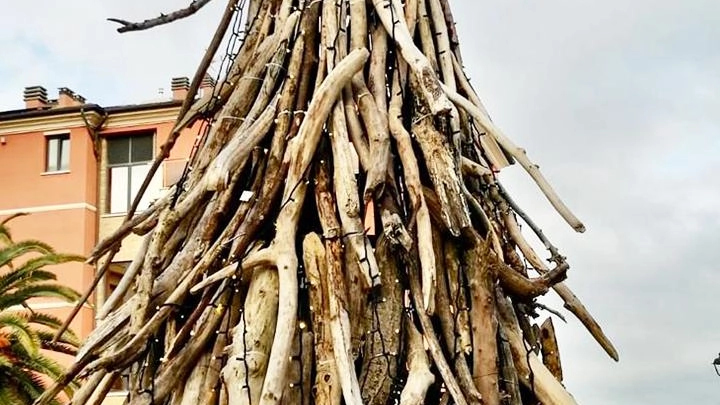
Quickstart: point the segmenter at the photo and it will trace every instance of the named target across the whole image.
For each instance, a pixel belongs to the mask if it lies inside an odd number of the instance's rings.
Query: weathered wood
[[[405,318],[407,338],[408,350],[407,360],[408,374],[407,380],[401,394],[400,401],[400,405],[419,405],[425,403],[425,398],[428,388],[434,383],[435,379],[434,375],[430,371],[430,363],[426,354],[421,335],[415,326],[409,318]]]
[[[303,242],[303,259],[310,288],[310,306],[313,316],[312,323],[314,332],[316,369],[313,390],[316,403],[320,404],[335,405],[340,404],[342,392],[339,380],[337,367],[334,360],[334,353],[330,323],[330,308],[329,297],[327,293],[328,289],[326,252],[322,242],[317,234],[311,233],[306,236]]]
[[[211,92],[185,101],[170,139],[152,166],[156,169],[182,130],[201,118],[209,127],[197,140],[181,182],[149,209],[132,218],[91,252],[90,263],[101,261],[99,278],[129,233],[146,236],[116,292],[105,303],[98,326],[78,353],[77,362],[37,403],[45,405],[77,376],[91,378],[75,395],[73,404],[100,403],[123,368],[132,367],[130,405],[334,404],[439,403],[501,405],[576,403],[562,386],[557,343],[549,320],[540,329],[534,321],[535,298],[553,288],[613,358],[618,354],[588,311],[563,283],[569,266],[559,251],[504,190],[495,174],[514,160],[523,166],[562,216],[578,231],[584,229],[521,150],[495,126],[464,72],[449,0],[327,0],[323,1],[251,0],[235,4],[247,11],[244,39]],[[541,259],[521,232],[518,215],[550,252],[551,266]],[[228,7],[220,26],[236,11]],[[528,263],[541,275],[529,276]],[[198,71],[207,69],[207,53]]]
[[[509,344],[516,369],[521,382],[535,394],[544,405],[577,405],[576,401],[555,378],[535,354],[526,348],[517,325],[517,321],[509,303],[505,297],[498,297],[498,309],[500,322]]]
[[[264,268],[255,269],[247,294],[239,323],[232,331],[232,343],[228,351],[228,360],[222,371],[222,377],[227,388],[229,402],[235,404],[258,404],[264,381],[273,338],[275,332],[278,307],[278,274],[274,269]]]
[[[500,405],[498,382],[498,360],[497,335],[498,323],[496,315],[494,289],[497,277],[488,256],[489,250],[485,245],[485,241],[480,241],[479,237],[475,236],[475,245],[465,251],[464,260],[467,267],[471,296],[471,327],[473,339],[472,355],[473,359],[473,379],[485,405]]]
[[[544,364],[557,380],[561,382],[563,381],[563,374],[560,359],[557,340],[556,341],[555,329],[551,318],[547,318],[542,324],[540,328],[540,338],[542,358]]]
[[[400,334],[402,318],[403,302],[403,292],[397,260],[393,255],[388,237],[383,234],[378,240],[375,254],[378,259],[382,281],[377,298],[374,298],[366,310],[365,319],[369,329],[365,341],[361,371],[359,378],[362,391],[363,403],[369,405],[384,405],[388,403],[393,387],[394,379],[398,377],[398,358],[402,344]]]

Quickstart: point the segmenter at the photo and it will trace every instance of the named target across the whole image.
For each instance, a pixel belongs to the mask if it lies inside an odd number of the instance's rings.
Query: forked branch
[[[188,17],[194,14],[210,2],[212,0],[193,0],[189,6],[172,12],[168,14],[162,14],[158,17],[145,20],[141,22],[131,22],[126,20],[114,18],[108,18],[107,20],[122,25],[116,30],[120,33],[145,30],[161,25],[163,25]]]

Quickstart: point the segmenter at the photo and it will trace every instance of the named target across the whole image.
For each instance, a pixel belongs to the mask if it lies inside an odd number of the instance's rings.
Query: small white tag
[[[250,201],[254,193],[251,191],[246,190],[241,193],[240,200],[242,202],[246,202]]]

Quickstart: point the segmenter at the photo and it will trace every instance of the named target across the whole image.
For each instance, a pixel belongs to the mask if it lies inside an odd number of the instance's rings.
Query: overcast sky
[[[569,284],[611,336],[620,353],[620,363],[610,360],[576,320],[570,317],[568,325],[556,322],[567,386],[582,405],[636,404],[720,404],[720,380],[710,364],[720,350],[720,215],[720,1],[716,0],[592,0],[453,0],[467,72],[497,124],[529,153],[588,227],[586,234],[576,234],[556,216],[520,169],[513,166],[501,175],[507,186],[570,260]],[[106,16],[138,20],[185,5],[186,0],[66,0],[9,2],[0,14],[0,110],[22,108],[23,87],[43,84],[52,95],[64,85],[102,106],[156,100],[162,87],[167,98],[171,76],[191,76],[210,38],[224,1],[217,0],[193,18],[143,33],[117,34]],[[546,300],[558,308],[557,299]]]

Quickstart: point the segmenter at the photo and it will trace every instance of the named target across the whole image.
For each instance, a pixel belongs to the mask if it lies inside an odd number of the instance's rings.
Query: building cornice
[[[103,116],[107,114],[107,119],[102,127],[109,129],[155,124],[175,120],[180,109],[181,101],[177,100],[172,101],[120,106],[115,106],[104,108],[94,104],[64,108],[40,110],[22,110],[0,113],[0,135],[8,135],[35,132],[46,132],[74,128],[81,128],[87,126],[83,117],[83,112],[89,124],[94,126],[101,122]]]
[[[45,115],[29,116],[14,118],[0,120],[0,135],[8,135],[35,132],[43,132],[82,127],[86,125],[82,115],[82,110],[77,110],[71,112]],[[92,126],[100,122],[102,116],[96,109],[85,111],[85,117]]]

